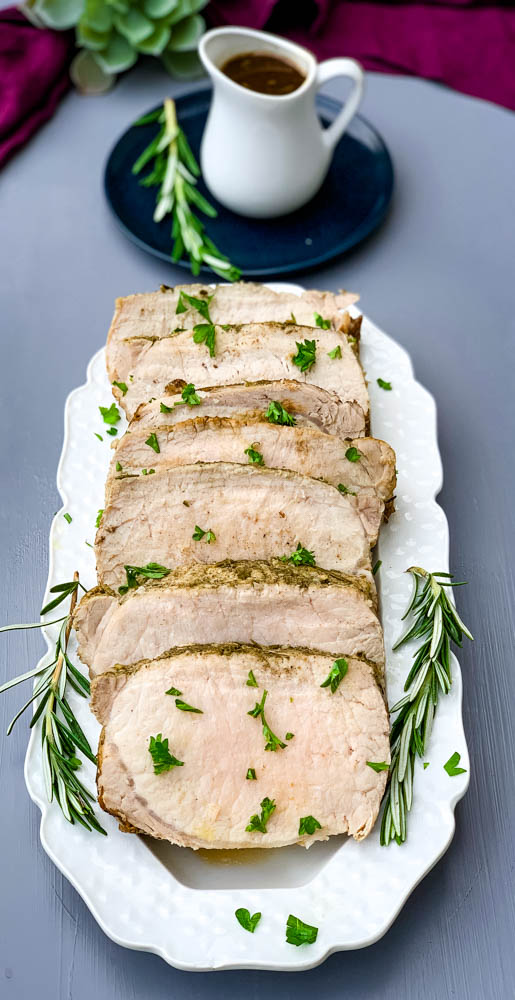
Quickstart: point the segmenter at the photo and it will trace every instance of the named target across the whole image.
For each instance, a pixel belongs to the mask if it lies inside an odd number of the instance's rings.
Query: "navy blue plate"
[[[381,137],[365,119],[357,114],[336,149],[328,176],[318,194],[303,208],[286,216],[271,220],[255,220],[236,215],[219,204],[200,181],[199,188],[218,209],[217,219],[205,219],[207,232],[213,241],[241,270],[244,277],[260,278],[307,270],[337,257],[367,237],[381,222],[387,211],[393,188],[393,168],[389,153]],[[132,165],[155,134],[156,126],[152,124],[128,129],[117,142],[107,161],[104,180],[107,199],[125,234],[143,249],[169,262],[171,249],[171,224],[169,218],[157,224],[153,222],[156,188],[143,188],[131,171]],[[211,89],[203,89],[176,99],[178,117],[197,158],[211,98]],[[317,109],[324,127],[332,122],[341,108],[340,102],[318,94]],[[189,269],[189,260],[185,258],[177,264]]]

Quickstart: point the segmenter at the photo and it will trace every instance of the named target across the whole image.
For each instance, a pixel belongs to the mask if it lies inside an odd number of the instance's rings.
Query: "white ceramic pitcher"
[[[311,53],[296,44],[271,34],[239,27],[225,27],[208,31],[201,40],[199,47],[200,58],[213,82],[214,92],[201,147],[201,164],[204,180],[211,191],[223,205],[242,215],[265,218],[286,214],[302,206],[317,192],[327,173],[335,146],[358,108],[364,90],[364,75],[359,63],[349,58],[333,58],[319,64]],[[285,95],[268,95],[245,88],[222,73],[220,68],[229,58],[245,52],[269,52],[293,62],[306,78],[297,90]],[[349,77],[355,82],[350,95],[335,121],[326,130],[321,127],[315,109],[315,96],[320,85],[329,79],[340,75]]]

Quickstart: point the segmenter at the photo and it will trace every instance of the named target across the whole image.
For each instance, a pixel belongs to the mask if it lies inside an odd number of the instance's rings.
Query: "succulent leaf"
[[[131,67],[137,61],[138,55],[129,42],[129,41],[117,32],[113,32],[111,36],[108,44],[104,50],[96,52],[96,58],[101,68],[107,73],[119,73]]]
[[[83,5],[83,0],[36,0],[34,7],[35,12],[40,16],[46,26],[57,30],[64,30],[74,26],[80,17]]]

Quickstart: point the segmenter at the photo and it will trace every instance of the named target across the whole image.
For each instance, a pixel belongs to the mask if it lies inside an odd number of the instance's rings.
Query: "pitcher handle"
[[[328,80],[338,76],[348,76],[354,81],[354,85],[343,107],[332,124],[322,131],[323,140],[329,148],[333,149],[345,131],[350,121],[354,115],[362,99],[364,91],[364,73],[359,63],[351,58],[341,57],[335,57],[327,60],[318,65],[317,82],[318,87]]]

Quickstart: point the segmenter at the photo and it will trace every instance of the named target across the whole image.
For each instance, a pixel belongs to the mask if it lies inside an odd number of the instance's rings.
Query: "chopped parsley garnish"
[[[117,387],[121,391],[123,396],[127,393],[128,389],[127,384],[123,382],[114,381],[112,384]]]
[[[248,768],[246,775],[246,780],[257,780],[256,776],[256,772],[254,768]]]
[[[348,670],[348,663],[345,658],[341,658],[335,660],[332,668],[324,682],[320,686],[323,688],[330,687],[331,693],[335,693]]]
[[[124,594],[130,589],[136,588],[142,583],[144,579],[161,579],[169,574],[171,570],[156,563],[151,562],[142,567],[127,565],[123,566],[126,572],[127,584],[118,588],[119,594]]]
[[[105,509],[99,509],[97,513],[96,521],[95,522],[95,526],[98,530],[104,510]]]
[[[118,460],[116,463],[116,471],[122,471],[122,466],[120,462]]]
[[[160,412],[163,413],[168,413],[172,412],[174,407],[170,407],[165,404],[161,401],[160,404]]]
[[[315,312],[314,315],[316,326],[322,329],[329,329],[331,325],[331,321],[322,317],[318,312]]]
[[[296,342],[297,354],[292,357],[293,363],[303,372],[307,371],[315,364],[316,358],[316,341],[305,339],[303,343]]]
[[[374,565],[372,569],[372,575],[376,575],[380,568],[382,564],[382,560],[377,560]]]
[[[258,685],[253,672],[251,669],[248,674],[248,679],[247,677],[246,685],[250,687],[258,687]]]
[[[103,441],[103,439],[101,435],[99,433],[95,432],[94,432],[96,437],[101,441]]]
[[[424,762],[423,765],[424,770],[428,768],[430,763],[431,762]]]
[[[299,836],[304,835],[313,835],[316,829],[322,829],[321,825],[317,819],[311,815],[300,818],[299,827]]]
[[[182,692],[174,687],[172,687],[164,693],[168,694],[166,695],[177,696],[181,696]]]
[[[260,718],[262,723],[263,736],[265,740],[265,751],[270,751],[274,752],[279,749],[284,749],[287,745],[275,735],[267,723],[264,712],[264,707],[268,692],[265,688],[261,701],[256,703],[253,709],[246,713],[255,718]]]
[[[143,468],[142,471],[142,475],[150,475],[155,473],[155,469],[154,468],[146,469],[148,468]]]
[[[356,496],[356,492],[349,490],[345,485],[340,483],[337,488],[341,494],[342,493],[344,495],[348,494],[349,495]]]
[[[285,740],[289,741],[290,740],[294,738],[294,733],[290,732],[287,732],[285,735]]]
[[[147,439],[146,438],[145,444],[152,448],[156,453],[160,453],[160,449],[156,434],[153,431]]]
[[[328,356],[332,359],[341,359],[342,356],[341,347],[342,346],[338,345],[335,348],[328,352]]]
[[[250,446],[244,450],[244,454],[248,455],[249,463],[258,465],[262,466],[266,463],[264,463],[263,455],[257,450]]]
[[[209,350],[210,357],[215,357],[215,337],[216,333],[215,326],[211,323],[207,323],[205,324],[198,324],[193,329],[193,339],[195,343],[205,343]]]
[[[176,757],[171,754],[168,749],[168,738],[163,740],[161,732],[154,737],[151,736],[148,749],[153,761],[154,769],[154,773],[157,775],[172,769],[173,767],[182,766],[184,762],[179,761]]]
[[[291,322],[295,324],[297,324],[297,321],[295,316],[293,312],[292,310],[290,315],[291,317]]]
[[[202,401],[198,395],[197,395],[195,387],[193,383],[188,383],[182,390],[181,394],[182,400],[174,403],[174,407],[185,404],[192,406],[200,405]],[[167,408],[162,412],[171,412],[171,408]]]
[[[210,544],[211,542],[216,541],[216,536],[211,529],[202,530],[198,525],[195,525],[195,529],[192,536],[193,540],[198,541],[204,539],[206,543]]]
[[[299,946],[303,944],[311,944],[316,941],[318,933],[318,928],[302,921],[301,919],[290,914],[287,920],[286,929],[286,942],[295,946]]]
[[[64,518],[67,522],[68,524],[72,523],[72,516],[68,513],[64,513]]]
[[[297,549],[289,556],[284,556],[280,557],[283,562],[289,562],[296,566],[305,565],[315,566],[316,564],[314,553],[306,549],[298,542]]]
[[[105,432],[108,434],[112,436],[116,436],[118,432],[117,428],[115,427],[111,427]]]
[[[352,446],[345,451],[345,456],[348,460],[352,462],[356,462],[360,460],[360,453],[356,447]]]
[[[366,764],[370,767],[376,772],[381,772],[389,769],[390,765],[385,762],[375,762],[367,761]]]
[[[447,762],[443,765],[445,770],[449,776],[456,776],[463,773],[466,773],[466,769],[456,766],[460,763],[461,756],[458,752],[454,752]]]
[[[386,391],[390,391],[392,390],[392,386],[390,382],[386,381],[381,378],[377,378],[377,383],[379,387]]]
[[[189,712],[197,714],[203,714],[203,711],[195,707],[190,706],[190,705],[179,698],[176,697],[175,704],[178,709],[182,711]]]
[[[272,401],[269,405],[265,416],[268,421],[275,424],[289,426],[295,426],[296,422],[296,418],[285,409],[280,402]]]
[[[209,306],[214,293],[206,298],[201,299],[189,295],[183,291],[181,291],[176,309],[176,314],[180,314],[187,311],[188,305],[193,308],[194,308],[210,323],[211,321],[209,311]]]
[[[116,424],[120,420],[121,416],[119,411],[115,403],[112,403],[109,408],[101,406],[99,406],[99,409],[105,424],[112,425]]]
[[[242,927],[250,933],[254,933],[255,929],[261,918],[261,913],[257,912],[251,916],[249,910],[245,908],[240,908],[235,911],[236,918]]]
[[[276,808],[275,800],[266,797],[260,802],[261,811],[260,815],[256,814],[252,815],[248,824],[245,828],[246,832],[260,832],[264,835],[267,831],[267,823],[270,817]]]

